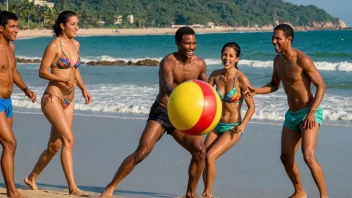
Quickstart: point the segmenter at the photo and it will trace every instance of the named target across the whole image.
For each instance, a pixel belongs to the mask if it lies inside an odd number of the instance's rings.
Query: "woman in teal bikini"
[[[223,154],[239,141],[244,130],[255,110],[254,102],[252,98],[243,97],[241,92],[251,85],[245,74],[239,71],[237,66],[241,52],[238,44],[234,42],[229,42],[224,45],[221,52],[221,58],[224,69],[215,70],[209,77],[209,84],[215,87],[222,101],[223,109],[222,116],[219,123],[214,130],[207,135],[205,142],[205,146],[207,150],[206,165],[203,174],[203,179],[205,188],[203,193],[203,197],[213,197],[211,194],[212,185],[215,177],[216,171],[215,160]],[[241,117],[241,109],[243,101],[245,101],[248,107],[247,111],[243,119]]]
[[[72,152],[74,144],[74,137],[72,131],[72,125],[74,114],[74,89],[76,85],[80,88],[85,99],[85,104],[89,104],[92,97],[85,87],[80,74],[79,67],[80,65],[79,44],[74,38],[78,29],[78,19],[75,13],[70,11],[63,11],[58,17],[53,29],[56,37],[47,47],[44,54],[39,71],[39,77],[50,81],[43,95],[41,102],[41,109],[51,125],[51,132],[49,141],[46,149],[41,155],[32,171],[24,181],[32,190],[38,190],[36,183],[36,179],[42,171],[48,164],[57,152],[62,148],[61,155],[61,160],[64,173],[68,184],[69,194],[79,196],[85,195],[77,186],[74,180],[72,157]]]

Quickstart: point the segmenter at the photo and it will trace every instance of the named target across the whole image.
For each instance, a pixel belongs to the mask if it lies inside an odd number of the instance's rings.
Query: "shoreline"
[[[162,35],[175,34],[178,28],[154,28],[132,29],[122,29],[104,28],[82,29],[78,29],[77,36],[121,36],[144,35]],[[240,32],[245,32],[266,31],[271,31],[271,28],[235,28],[237,29],[231,28],[192,28],[195,30],[196,34],[217,33]],[[20,30],[17,36],[18,38],[47,37],[53,36],[52,31],[53,30],[47,29],[40,30],[33,29],[29,30]]]
[[[86,29],[78,29],[77,36],[84,36],[124,36],[145,35],[174,35],[178,28],[159,28],[127,29],[100,28]],[[197,34],[203,34],[226,33],[233,33],[254,32],[270,32],[274,29],[270,27],[254,28],[245,27],[231,28],[226,28],[223,27],[219,28],[193,28]],[[26,38],[49,37],[53,37],[52,29],[45,29],[41,30],[35,29],[31,29],[29,30],[20,30],[16,38]],[[297,31],[316,31],[314,30],[294,29]]]

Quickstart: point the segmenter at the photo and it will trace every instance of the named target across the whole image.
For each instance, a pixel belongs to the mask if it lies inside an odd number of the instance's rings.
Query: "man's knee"
[[[198,161],[205,160],[206,156],[206,150],[204,146],[204,144],[200,144],[198,145],[194,145],[192,149],[192,152],[191,153],[194,160]]]
[[[140,148],[142,149],[138,149],[134,154],[134,160],[136,164],[137,164],[144,160],[150,153],[152,149],[148,148]]]
[[[3,148],[12,152],[15,152],[17,144],[17,142],[15,138],[11,138],[5,141],[2,141]]]
[[[289,164],[294,163],[294,155],[282,152],[280,156],[280,158],[283,164]]]

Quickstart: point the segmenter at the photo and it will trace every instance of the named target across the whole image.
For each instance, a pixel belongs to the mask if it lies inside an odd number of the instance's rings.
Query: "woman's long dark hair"
[[[68,23],[69,18],[73,16],[78,16],[72,11],[64,11],[60,13],[53,27],[53,31],[55,36],[57,37],[61,35],[62,31],[61,27],[60,26],[61,23],[66,24],[67,21]]]

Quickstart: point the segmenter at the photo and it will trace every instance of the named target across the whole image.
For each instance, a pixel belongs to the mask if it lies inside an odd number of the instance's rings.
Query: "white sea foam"
[[[352,70],[352,63],[344,61],[345,62],[335,62],[337,63],[322,61],[324,62],[318,62],[315,62],[315,64],[318,70],[331,71],[336,71],[351,72]],[[249,60],[240,60],[239,63],[241,65],[252,67],[261,68],[272,68],[273,66],[273,61],[269,61]],[[221,61],[217,59],[205,59],[205,62],[209,65],[221,64]]]
[[[99,84],[97,85],[88,85],[88,88],[93,96],[93,102],[89,105],[84,105],[84,100],[79,90],[77,88],[75,95],[75,107],[77,110],[92,111],[126,113],[137,114],[148,114],[150,107],[154,101],[158,91],[158,85],[150,86],[124,85],[106,84]],[[287,106],[286,97],[283,91],[279,89],[279,91],[269,95],[255,95],[256,111],[252,117],[261,120],[283,120],[288,107]],[[348,97],[338,96],[330,94],[326,94],[321,106],[324,108],[324,119],[331,120],[339,120],[352,121],[352,106],[349,101],[351,101],[352,97]],[[38,94],[38,102],[32,103],[21,93],[14,93],[12,97],[14,107],[36,108],[40,108],[40,94],[44,92],[44,87],[34,89]],[[245,104],[242,113],[245,113],[246,106]]]
[[[352,63],[347,61],[341,62],[336,62],[317,61],[315,64],[318,70],[332,71],[336,71],[351,72],[352,70]],[[121,60],[127,62],[129,61],[136,62],[140,60],[147,59],[151,59],[159,61],[163,60],[162,59],[162,57],[153,57],[131,58],[123,58],[113,57],[105,55],[101,55],[103,56],[86,56],[81,58],[82,62],[99,61],[116,61]],[[248,60],[242,59],[239,62],[240,65],[249,66],[247,67],[264,68],[268,68],[273,67],[273,61]],[[221,64],[221,60],[219,59],[205,59],[206,64],[209,65],[219,65]],[[19,58],[32,60],[41,59],[41,57],[16,56]]]
[[[150,57],[136,58],[118,58],[105,55],[101,56],[92,56],[82,57],[82,59],[81,60],[85,62],[96,61],[116,61],[121,60],[127,62],[129,61],[136,62],[140,60],[149,59],[158,60],[156,61],[161,61],[162,59],[161,57],[155,58]]]
[[[25,59],[32,60],[36,60],[41,59],[41,57],[37,57],[23,56],[18,56],[16,55],[17,58]]]

